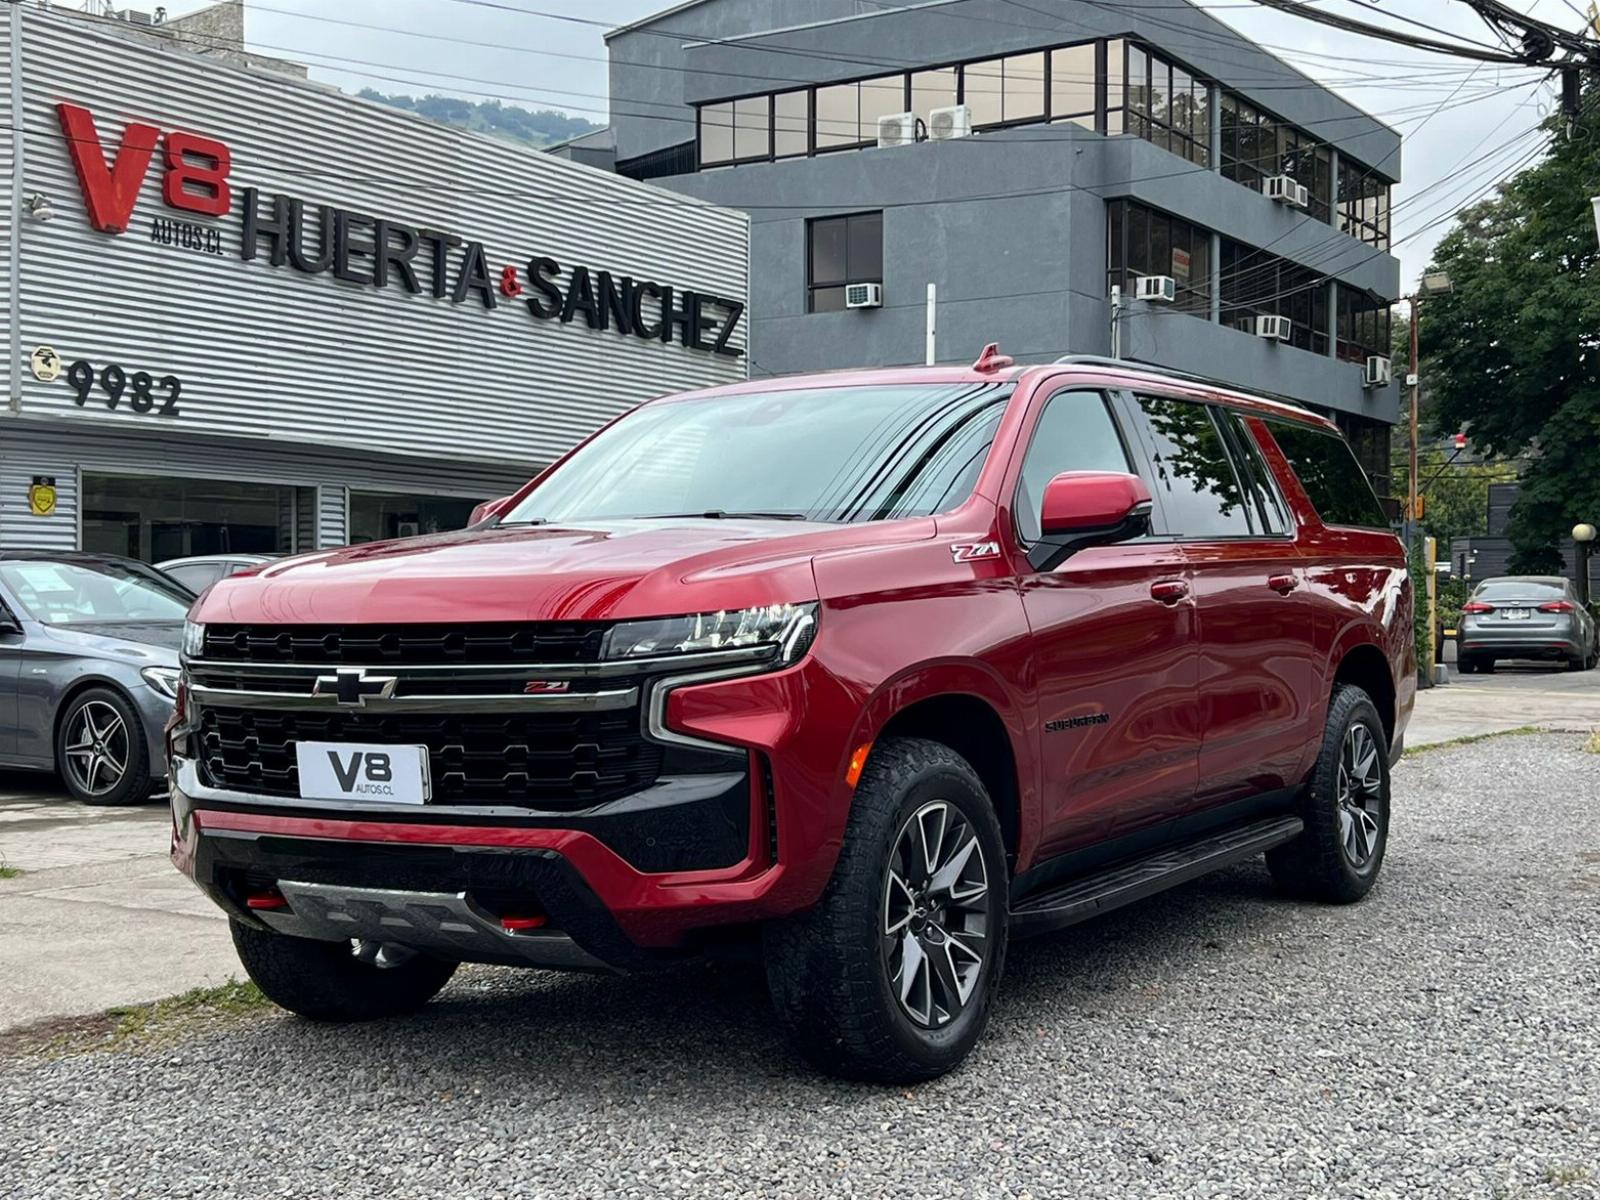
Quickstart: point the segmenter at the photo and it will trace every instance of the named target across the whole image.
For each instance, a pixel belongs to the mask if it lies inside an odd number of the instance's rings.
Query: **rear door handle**
[[[1157,581],[1151,584],[1150,593],[1153,598],[1164,604],[1170,605],[1178,603],[1189,594],[1190,588],[1186,580],[1179,579]]]
[[[1299,580],[1295,575],[1286,573],[1270,576],[1267,581],[1267,587],[1286,596],[1299,586]]]

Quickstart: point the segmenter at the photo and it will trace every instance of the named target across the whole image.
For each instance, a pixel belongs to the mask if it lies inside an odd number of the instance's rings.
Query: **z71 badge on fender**
[[[996,540],[977,543],[962,543],[952,544],[950,548],[954,561],[960,563],[1000,557],[1000,547]]]

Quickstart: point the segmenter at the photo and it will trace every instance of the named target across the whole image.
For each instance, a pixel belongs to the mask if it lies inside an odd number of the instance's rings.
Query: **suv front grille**
[[[203,658],[215,662],[262,663],[299,663],[390,668],[412,665],[559,664],[597,662],[608,624],[596,622],[543,622],[460,625],[299,625],[295,626],[207,625]]]
[[[555,712],[531,714],[384,714],[337,711],[281,711],[206,706],[200,714],[201,763],[210,786],[274,796],[295,797],[300,793],[294,745],[301,740],[424,746],[428,749],[434,804],[521,804],[544,809],[577,810],[637,791],[655,783],[662,769],[662,747],[642,737],[638,708],[598,712]]]

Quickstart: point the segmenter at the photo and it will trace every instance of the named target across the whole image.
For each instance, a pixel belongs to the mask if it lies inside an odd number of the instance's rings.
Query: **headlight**
[[[178,668],[166,667],[148,667],[141,670],[141,675],[148,684],[161,695],[169,699],[176,700],[181,672]]]
[[[184,659],[200,658],[203,654],[205,630],[205,624],[186,621],[184,626],[181,649],[181,654]]]
[[[621,623],[608,631],[602,656],[611,659],[757,647],[769,645],[777,647],[776,661],[784,664],[796,661],[807,652],[816,634],[818,604],[787,604],[678,617],[659,618]]]

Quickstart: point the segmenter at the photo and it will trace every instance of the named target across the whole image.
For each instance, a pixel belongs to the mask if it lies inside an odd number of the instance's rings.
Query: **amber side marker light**
[[[855,789],[866,764],[868,756],[873,744],[869,742],[857,747],[850,757],[845,776],[845,781],[850,788]]]

